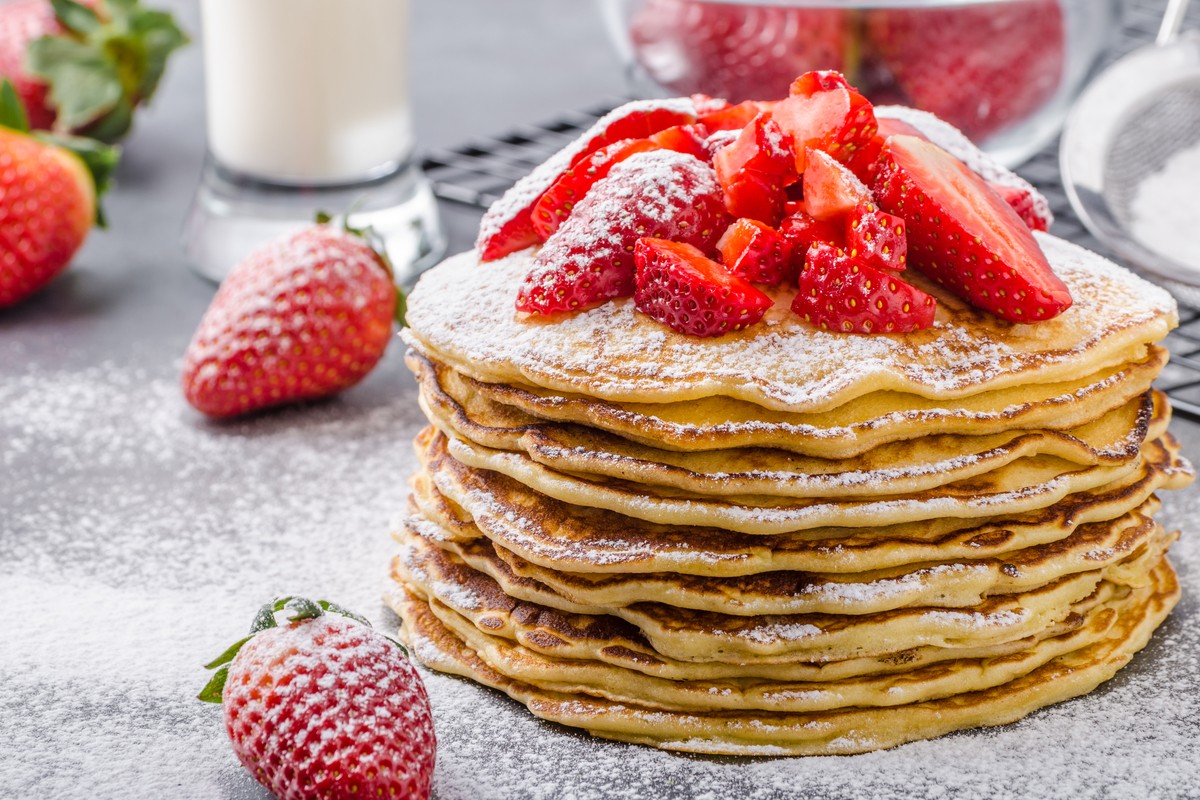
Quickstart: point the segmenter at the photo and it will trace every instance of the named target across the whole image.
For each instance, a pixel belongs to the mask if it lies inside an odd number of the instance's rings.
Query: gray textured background
[[[140,117],[107,207],[112,230],[94,234],[68,273],[30,302],[0,313],[0,722],[0,798],[252,798],[264,795],[233,759],[215,710],[191,699],[207,677],[198,666],[240,636],[255,606],[276,592],[312,592],[358,607],[379,623],[393,624],[379,599],[388,551],[387,520],[403,509],[404,479],[414,464],[407,442],[422,422],[398,346],[363,385],[330,402],[231,425],[208,424],[183,404],[176,386],[180,358],[214,288],[185,269],[177,237],[204,154],[199,48],[195,44],[172,65],[156,104]],[[1133,666],[1101,692],[1000,730],[965,734],[859,758],[762,761],[695,759],[599,742],[539,721],[494,694],[442,676],[429,677],[441,741],[436,793],[439,798],[743,797],[1200,797],[1192,786],[1199,736],[1197,603],[1191,598]],[[620,93],[624,83],[591,5],[577,0],[419,0],[413,4],[413,90],[419,140],[426,147],[442,147]],[[445,210],[453,250],[470,246],[478,214],[451,206]],[[1195,491],[1169,499],[1169,520],[1179,525],[1193,518],[1200,499]],[[1198,550],[1186,539],[1177,552],[1194,599]],[[197,34],[195,2],[172,0],[169,4]],[[1176,424],[1190,448],[1200,441],[1200,426]]]

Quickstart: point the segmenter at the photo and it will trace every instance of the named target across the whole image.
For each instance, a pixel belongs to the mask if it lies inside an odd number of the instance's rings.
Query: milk
[[[411,155],[413,143],[407,86],[407,0],[201,0],[203,23],[209,149],[220,165],[232,171],[268,182],[303,185],[348,183],[389,173]]]

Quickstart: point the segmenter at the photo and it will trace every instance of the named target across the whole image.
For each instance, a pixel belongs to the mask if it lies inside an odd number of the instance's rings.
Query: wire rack
[[[603,115],[630,98],[614,97],[543,122],[524,125],[496,136],[474,140],[453,148],[425,153],[422,165],[440,199],[484,209],[500,197],[513,183],[581,133]],[[1176,413],[1200,422],[1200,308],[1181,304],[1179,328],[1170,334],[1165,343],[1171,353],[1171,361],[1160,377],[1157,385],[1171,396]],[[1056,140],[1020,168],[1019,172],[1047,196],[1056,217],[1053,233],[1099,252],[1111,255],[1081,224],[1071,208],[1061,182],[1058,161],[1058,144]],[[1110,60],[1154,40],[1167,0],[1127,0],[1122,29],[1110,52]],[[1185,27],[1200,28],[1200,4],[1192,4]]]

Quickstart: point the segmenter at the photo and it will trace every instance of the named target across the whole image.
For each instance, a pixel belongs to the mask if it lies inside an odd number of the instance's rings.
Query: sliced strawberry
[[[803,183],[805,209],[813,218],[823,220],[846,215],[861,203],[871,202],[871,194],[865,185],[849,170],[823,151],[810,149],[807,155]]]
[[[518,292],[517,310],[543,315],[584,310],[616,297],[629,296],[634,292],[634,248],[639,237],[655,236],[688,243],[715,254],[715,245],[730,221],[724,207],[722,192],[711,167],[691,156],[664,150],[638,153],[616,164],[604,179],[596,183],[534,258],[532,269]]]
[[[658,145],[648,139],[625,139],[600,148],[568,168],[537,202],[533,211],[533,224],[541,241],[548,239],[565,219],[569,217],[573,208],[595,183],[606,176],[615,164],[637,153],[658,149]]]
[[[805,148],[821,150],[846,163],[858,149],[868,145],[877,133],[878,127],[871,103],[836,74],[815,73],[801,76],[793,82],[793,89],[811,94],[795,93],[777,104],[772,113],[782,130],[792,138],[798,172],[805,169]]]
[[[1031,229],[1045,231],[1052,226],[1054,219],[1048,199],[1030,183],[1001,164],[974,144],[957,128],[929,113],[906,107],[887,107],[879,109],[881,134],[885,131],[890,135],[912,135],[932,142],[960,161],[985,181],[1013,207]]]
[[[673,126],[696,123],[696,114],[671,108],[646,108],[632,111],[611,122],[601,134],[593,138],[583,150],[572,159],[572,164],[577,164],[589,154],[603,147],[628,139],[645,139],[658,132]]]
[[[767,176],[771,182],[786,186],[796,182],[799,177],[795,169],[795,158],[789,141],[767,112],[759,114],[745,127],[734,141],[719,150],[714,157],[713,162],[719,179],[723,185],[733,182],[739,172],[752,171]]]
[[[886,211],[906,219],[910,264],[975,305],[1013,322],[1030,322],[1052,318],[1072,305],[1071,293],[1053,271],[1029,229],[1013,209],[982,180],[958,160],[930,142],[911,136],[891,136],[883,150],[884,163],[874,188],[878,204]]]
[[[722,262],[731,273],[749,282],[777,286],[789,277],[791,272],[791,243],[780,232],[754,219],[740,219],[727,229],[718,244]]]
[[[773,303],[771,299],[744,280],[732,274],[691,245],[659,238],[643,238],[638,240],[635,251],[636,267],[635,306],[642,312],[680,333],[700,337],[718,336],[745,328],[758,322]]]
[[[701,116],[700,120],[710,131],[731,130],[740,130],[748,125],[764,111],[769,111],[775,104],[771,102],[755,101],[745,101],[736,105],[732,105]]]
[[[905,221],[900,218],[882,211],[872,202],[858,205],[847,220],[846,231],[846,250],[849,255],[861,263],[880,269],[895,271],[904,271],[906,265],[907,243]]]
[[[1049,230],[1051,220],[1045,207],[1044,200],[1040,203],[1034,190],[992,182],[988,182],[989,187],[1004,199],[1030,229],[1045,232]]]
[[[489,208],[482,221],[476,245],[482,261],[491,261],[536,244],[540,240],[533,222],[533,210],[540,197],[573,165],[600,148],[619,140],[645,138],[667,127],[696,122],[692,102],[684,97],[664,100],[643,100],[625,104],[599,120],[586,132],[520,180]]]
[[[825,243],[839,247],[844,245],[845,227],[835,220],[825,221],[818,221],[802,210],[795,210],[782,220],[779,230],[782,236],[788,241],[791,251],[791,256],[794,263],[802,263],[811,245],[818,243]]]
[[[852,172],[867,185],[872,185],[878,170],[883,146],[887,138],[893,135],[912,135],[928,139],[922,132],[912,125],[901,120],[884,116],[877,116],[878,132],[871,140],[853,153],[846,163]]]
[[[853,260],[843,251],[825,243],[817,243],[809,248],[798,282],[799,290],[792,304],[792,310],[808,322],[825,330],[862,333],[904,333],[930,327],[933,323],[937,303],[933,297],[895,276]]]
[[[690,125],[681,125],[668,128],[651,136],[649,140],[662,148],[688,154],[705,161],[711,161],[713,155],[708,143],[709,130],[702,122]]]

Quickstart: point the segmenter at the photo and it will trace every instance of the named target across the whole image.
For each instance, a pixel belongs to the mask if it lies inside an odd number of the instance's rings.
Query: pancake
[[[521,454],[491,449],[457,438],[449,438],[440,431],[430,437],[428,447],[435,456],[442,450],[467,466],[499,472],[539,492],[570,504],[606,509],[649,522],[671,525],[719,527],[744,533],[769,535],[820,527],[860,527],[886,525],[945,517],[970,519],[1015,515],[1043,509],[1071,494],[1095,489],[1136,474],[1143,469],[1143,457],[1124,465],[1082,467],[1052,456],[1026,457],[979,477],[951,483],[928,491],[906,495],[863,499],[788,499],[766,496],[737,496],[717,498],[686,494],[613,479],[594,480],[551,470]]]
[[[551,470],[665,487],[704,496],[768,495],[786,497],[844,497],[913,494],[982,475],[1027,457],[1050,456],[1079,465],[1121,465],[1135,460],[1153,418],[1161,432],[1169,416],[1169,406],[1164,395],[1149,392],[1081,427],[1065,431],[1012,431],[984,436],[927,436],[881,445],[857,457],[832,459],[807,457],[776,448],[728,449],[699,453],[683,453],[650,447],[582,426],[545,423],[468,395],[458,399],[442,389],[435,376],[422,376],[421,406],[430,420],[447,435],[495,449],[519,452]]]
[[[508,583],[523,578],[541,584],[576,607],[611,608],[655,601],[682,608],[738,615],[827,613],[832,614],[871,614],[903,607],[926,606],[961,608],[975,606],[990,596],[1020,592],[1042,586],[1067,575],[1113,566],[1162,533],[1151,517],[1135,512],[1113,521],[1082,526],[1064,540],[1007,554],[1005,558],[917,564],[901,568],[848,575],[777,571],[732,578],[714,578],[665,573],[612,574],[566,573],[534,565],[485,538],[472,523],[447,517],[430,518],[418,512],[407,518],[395,536],[401,543],[416,537],[441,548],[494,577],[511,595],[520,596]]]
[[[427,357],[415,340],[406,360],[424,385],[434,378],[455,398],[475,398],[522,414],[527,418],[584,425],[654,447],[692,452],[739,447],[771,447],[819,457],[841,458],[859,455],[881,444],[926,435],[964,434],[982,436],[1014,430],[1065,430],[1083,425],[1147,392],[1166,362],[1167,350],[1156,346],[1130,353],[1130,361],[1075,380],[1044,384],[1022,385],[947,401],[894,392],[872,392],[850,403],[819,413],[788,413],[721,396],[676,403],[616,403],[573,393],[551,391],[526,384],[497,384],[475,380]]]
[[[1036,238],[1074,298],[1072,307],[1045,323],[1013,324],[972,308],[912,272],[904,275],[939,299],[932,329],[873,336],[817,331],[789,310],[792,289],[780,288],[761,323],[707,340],[676,334],[621,299],[555,318],[516,314],[513,304],[537,247],[481,265],[477,253],[456,255],[423,276],[409,299],[406,362],[418,378],[420,406],[431,424],[413,441],[422,468],[411,478],[410,505],[395,527],[388,596],[416,656],[428,666],[500,689],[541,717],[613,739],[697,753],[790,755],[864,752],[969,727],[1005,724],[1045,705],[1090,691],[1128,661],[1176,603],[1180,590],[1165,554],[1179,534],[1156,523],[1157,490],[1186,486],[1194,472],[1169,433],[1168,399],[1151,386],[1168,359],[1160,341],[1179,320],[1171,296],[1115,265],[1050,235]]]
[[[672,332],[635,310],[631,299],[624,299],[557,320],[519,320],[513,308],[516,289],[532,266],[532,249],[481,266],[474,251],[454,256],[424,275],[409,299],[405,340],[436,360],[478,380],[493,383],[522,383],[611,401],[673,403],[719,395],[791,413],[825,412],[873,392],[897,392],[947,401],[1017,386],[1075,380],[1129,362],[1133,352],[1162,339],[1177,322],[1176,306],[1170,295],[1102,258],[1055,237],[1039,234],[1037,240],[1074,299],[1074,305],[1056,318],[1030,325],[1011,324],[972,308],[925,283],[920,287],[938,295],[938,315],[933,328],[900,336],[850,336],[813,330],[779,301],[755,327],[715,339],[700,340]]]
[[[427,516],[443,519],[454,517],[475,526],[495,543],[531,563],[559,571],[631,574],[666,572],[727,578],[775,570],[859,573],[924,562],[999,557],[1014,551],[1064,539],[1080,525],[1114,519],[1138,508],[1150,516],[1159,508],[1151,493],[1164,488],[1180,488],[1190,481],[1190,466],[1178,456],[1178,446],[1169,435],[1146,445],[1142,468],[1133,476],[1088,492],[1076,493],[1041,511],[1010,518],[981,521],[949,518],[868,528],[821,528],[772,536],[747,535],[716,528],[657,525],[605,510],[572,505],[547,497],[499,473],[470,468],[446,454],[419,448],[425,469],[413,478],[414,499]]]
[[[757,710],[803,713],[853,707],[885,707],[925,701],[992,687],[1015,679],[1058,657],[1105,638],[1134,593],[1132,589],[1107,586],[1100,601],[1087,610],[1077,628],[1028,643],[1027,647],[1009,653],[936,661],[900,672],[883,672],[831,680],[793,681],[759,677],[730,677],[713,680],[669,680],[591,660],[566,659],[543,655],[508,639],[490,635],[435,600],[430,609],[442,624],[494,669],[506,677],[558,693],[580,693],[618,703],[649,704],[666,710],[699,712]]]
[[[624,607],[593,608],[570,602],[538,582],[511,574],[499,559],[468,562],[429,543],[419,535],[406,537],[393,564],[394,574],[467,617],[491,630],[523,626],[521,605],[526,602],[542,612],[548,609],[581,617],[608,615],[634,625],[656,653],[678,661],[731,661],[838,660],[884,655],[919,646],[950,648],[986,646],[1028,637],[1064,620],[1071,612],[1071,606],[1092,596],[1103,583],[1141,584],[1150,565],[1157,563],[1172,537],[1163,536],[1139,548],[1133,555],[1109,567],[1065,577],[1031,591],[989,598],[967,610],[932,607],[908,608],[860,616],[836,614],[804,614],[740,616],[678,608],[660,603],[640,603]]]
[[[462,675],[501,690],[526,705],[535,716],[584,729],[603,737],[698,753],[756,755],[813,755],[867,752],[970,727],[1005,724],[1021,718],[1034,709],[1086,693],[1111,676],[1139,650],[1178,600],[1178,583],[1165,558],[1152,570],[1153,585],[1134,591],[1104,638],[1058,657],[1020,677],[988,689],[953,695],[942,699],[883,708],[854,708],[812,713],[777,713],[747,710],[695,712],[668,711],[645,705],[615,702],[580,693],[551,691],[507,677],[493,668],[439,620],[417,596],[407,593],[395,601],[414,651],[422,661],[442,671]]]

